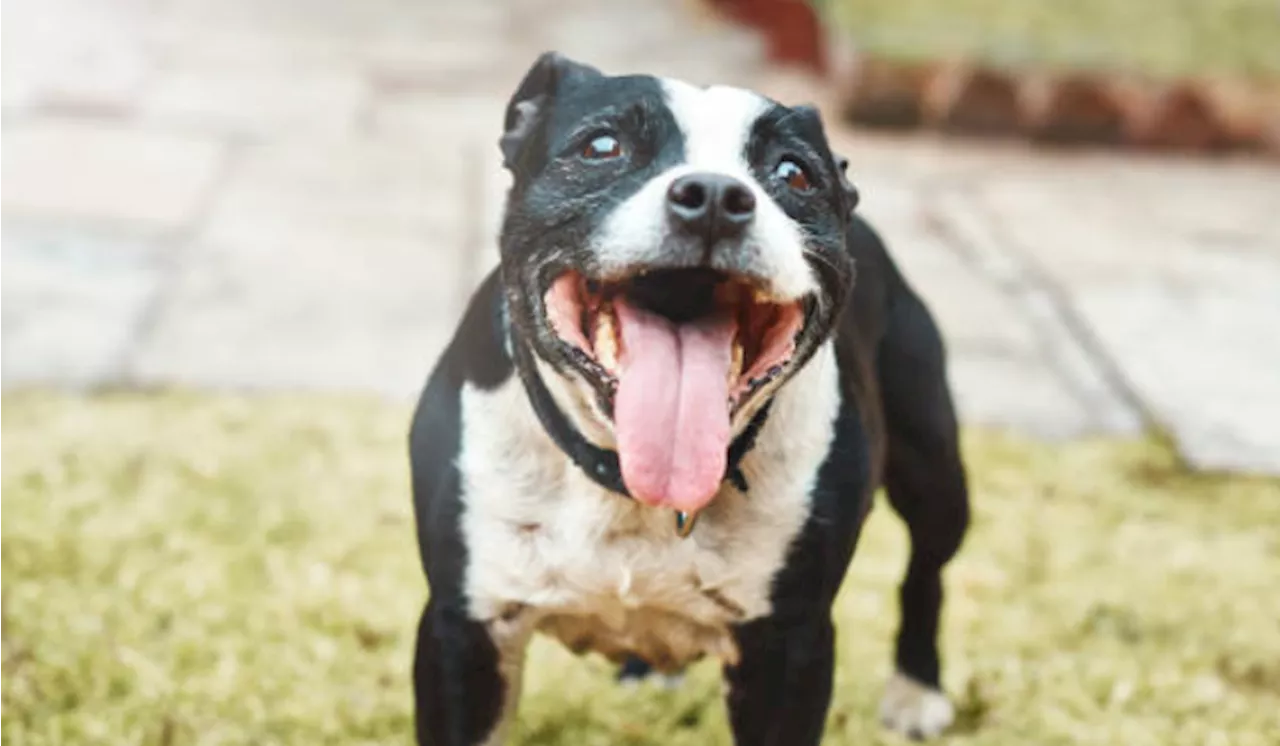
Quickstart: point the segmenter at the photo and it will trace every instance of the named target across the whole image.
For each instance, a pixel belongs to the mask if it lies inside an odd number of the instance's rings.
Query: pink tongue
[[[680,325],[619,299],[615,302],[622,341],[621,370],[614,411],[623,480],[632,495],[643,502],[685,511],[698,511],[714,498],[725,470],[730,433],[727,380],[737,322],[731,317],[712,318]]]

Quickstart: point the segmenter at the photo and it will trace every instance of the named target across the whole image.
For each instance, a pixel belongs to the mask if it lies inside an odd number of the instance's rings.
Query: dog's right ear
[[[527,73],[508,104],[505,115],[504,132],[499,141],[505,167],[513,172],[528,139],[549,109],[551,101],[566,82],[576,79],[602,75],[597,69],[569,59],[556,52],[545,52],[536,61]]]

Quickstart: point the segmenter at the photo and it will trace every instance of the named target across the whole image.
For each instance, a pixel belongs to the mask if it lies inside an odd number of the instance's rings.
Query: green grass
[[[411,722],[409,668],[415,622],[426,591],[417,563],[403,452],[407,409],[364,401],[312,397],[16,394],[3,398],[3,743],[8,744],[307,744],[408,743]],[[966,436],[977,515],[968,543],[948,574],[945,684],[957,696],[960,719],[950,744],[1207,744],[1272,746],[1280,737],[1280,494],[1277,481],[1187,475],[1158,443],[1090,442],[1054,447],[973,431]],[[613,687],[609,668],[597,658],[576,659],[545,640],[532,649],[518,744],[728,744],[716,668],[701,664],[677,693]],[[837,607],[839,662],[828,744],[900,744],[880,731],[873,711],[889,662],[896,613],[894,590],[905,553],[903,531],[888,509],[875,511]]]
[[[839,26],[851,33],[854,39],[882,53],[908,58],[975,58],[999,64],[1019,65],[1033,63],[1066,68],[1102,68],[1161,76],[1220,74],[1275,77],[1280,74],[1280,4],[1273,0],[815,0]]]

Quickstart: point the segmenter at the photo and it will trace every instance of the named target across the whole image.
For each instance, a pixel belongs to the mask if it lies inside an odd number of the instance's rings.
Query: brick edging
[[[707,5],[730,19],[758,30],[767,43],[767,59],[772,63],[803,66],[820,73],[826,73],[828,60],[824,27],[818,15],[808,0],[701,0]]]
[[[864,126],[903,130],[920,128],[963,135],[1024,138],[1038,143],[1060,145],[1096,145],[1185,152],[1255,151],[1280,156],[1280,82],[1212,79],[1149,80],[1115,72],[1001,68],[967,60],[915,61],[859,52],[851,39],[825,27],[809,0],[701,0],[726,17],[755,29],[766,40],[768,62],[802,66],[826,75],[847,121]]]
[[[1102,145],[1188,152],[1265,151],[1280,155],[1280,89],[1275,84],[1197,79],[1158,81],[1111,73],[1090,71],[1008,70],[965,61],[902,61],[864,54],[836,66],[842,72],[831,79],[845,117],[855,125],[895,129],[926,128],[954,134],[1013,137],[1060,145]]]

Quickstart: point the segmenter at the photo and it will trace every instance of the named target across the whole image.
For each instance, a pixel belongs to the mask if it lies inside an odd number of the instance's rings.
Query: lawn
[[[864,45],[891,56],[942,59],[951,57],[976,58],[995,64],[1021,65],[1031,63],[1064,68],[1099,68],[1161,76],[1219,74],[1280,77],[1280,4],[1274,0],[813,0],[838,24]]]
[[[3,398],[3,744],[307,744],[408,743],[411,720],[408,671],[416,615],[427,592],[416,559],[404,453],[407,409],[358,399],[176,394],[113,394],[90,397],[28,393]],[[1280,733],[1280,481],[1186,475],[1160,442],[1088,442],[1052,447],[985,431],[965,434],[976,503],[975,530],[948,576],[945,684],[957,696],[960,720],[948,744],[1275,745]],[[616,688],[599,658],[576,659],[543,640],[532,651],[517,744],[727,744],[717,669],[702,664],[678,691]],[[879,730],[873,710],[888,668],[895,613],[894,589],[905,552],[903,531],[888,509],[875,511],[836,610],[840,633],[836,695],[828,733],[830,744],[900,744]]]

